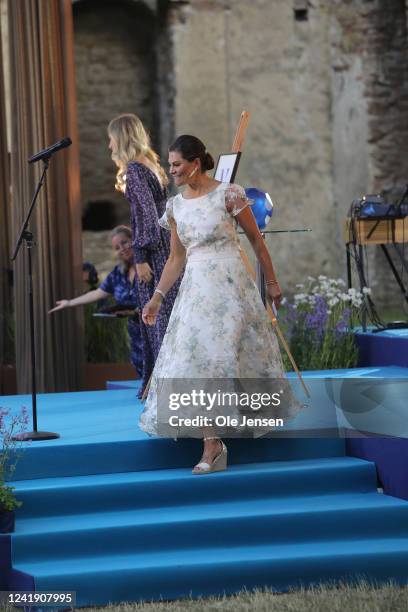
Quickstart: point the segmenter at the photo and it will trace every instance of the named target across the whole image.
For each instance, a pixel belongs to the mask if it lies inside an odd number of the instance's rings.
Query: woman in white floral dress
[[[185,266],[184,274],[152,376],[150,389],[140,423],[141,429],[153,435],[158,433],[157,413],[158,385],[162,379],[209,379],[274,378],[283,376],[283,367],[278,343],[256,286],[246,271],[240,253],[235,221],[242,227],[249,239],[265,275],[268,295],[278,309],[281,298],[281,291],[275,275],[271,259],[256,223],[243,188],[235,184],[221,183],[209,177],[206,172],[214,167],[214,161],[199,138],[185,135],[178,138],[170,148],[169,157],[170,173],[177,187],[185,186],[184,192],[168,200],[165,213],[158,223],[171,231],[171,253],[152,299],[144,307],[142,316],[146,324],[153,325],[165,295],[177,280]],[[227,449],[222,441],[204,430],[204,448],[202,458],[192,472],[201,475],[226,468]]]

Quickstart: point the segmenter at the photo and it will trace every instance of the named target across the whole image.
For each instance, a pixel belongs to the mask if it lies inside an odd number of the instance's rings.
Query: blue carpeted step
[[[62,440],[56,441],[52,440],[47,444],[39,442],[28,446],[18,463],[12,479],[17,480],[98,474],[108,474],[132,471],[159,470],[181,468],[191,468],[195,457],[199,458],[202,448],[202,442],[198,440],[185,439],[175,442],[169,439],[145,437],[133,440],[101,441],[97,443],[74,443],[64,444]],[[323,457],[345,456],[344,439],[314,438],[264,438],[254,440],[238,439],[228,440],[229,464],[235,464],[294,460]]]
[[[206,504],[134,510],[20,520],[13,538],[13,558],[20,563],[91,555],[126,554],[136,552],[217,546],[221,538],[224,546],[234,546],[238,538],[241,545],[259,545],[265,542],[279,543],[324,541],[333,537],[346,540],[355,538],[384,537],[408,537],[408,504],[401,500],[375,493],[320,496],[249,500],[221,503],[214,500]]]
[[[75,558],[23,564],[16,567],[34,576],[37,590],[51,591],[76,590],[78,605],[103,605],[109,602],[168,599],[203,596],[236,592],[242,589],[268,586],[278,591],[284,591],[294,586],[315,584],[334,580],[364,578],[374,581],[385,581],[391,578],[399,584],[408,584],[408,538],[390,538],[356,539],[345,541],[335,539],[317,543],[273,544],[254,546],[240,546],[238,533],[236,546],[182,550],[162,552]]]
[[[335,457],[323,459],[312,459],[241,465],[234,466],[209,478],[194,477],[188,469],[157,470],[86,476],[40,479],[15,482],[17,496],[23,503],[17,514],[19,520],[30,517],[75,514],[95,512],[159,506],[164,507],[187,504],[197,504],[216,499],[228,500],[247,499],[258,499],[265,496],[272,497],[311,495],[323,493],[360,492],[376,491],[376,471],[373,463],[350,457]]]
[[[191,475],[191,467],[201,454],[201,441],[148,438],[136,425],[141,406],[135,404],[134,392],[118,391],[83,394],[51,394],[40,397],[42,429],[61,432],[61,439],[29,444],[16,470],[14,483],[25,506],[17,514],[16,532],[11,536],[14,570],[34,579],[36,590],[76,590],[79,605],[102,605],[113,602],[231,593],[241,589],[268,586],[282,591],[302,583],[307,585],[323,581],[361,578],[408,582],[408,502],[377,494],[374,464],[345,457],[343,439],[280,438],[228,441],[230,468],[225,472],[202,477]]]

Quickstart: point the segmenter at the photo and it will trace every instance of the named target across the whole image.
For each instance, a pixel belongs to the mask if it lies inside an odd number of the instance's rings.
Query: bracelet
[[[279,282],[275,279],[271,279],[273,280],[268,280],[266,281],[266,285],[277,285],[278,283]]]
[[[157,293],[162,296],[162,299],[164,299],[166,295],[164,292],[157,288],[154,291],[154,293]]]

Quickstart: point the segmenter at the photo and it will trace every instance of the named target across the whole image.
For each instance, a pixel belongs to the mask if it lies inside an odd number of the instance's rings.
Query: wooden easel
[[[266,310],[283,346],[294,369],[302,385],[304,391],[307,397],[311,397],[310,393],[304,381],[298,368],[288,345],[270,305],[267,302],[266,306]],[[236,153],[241,152],[244,139],[249,120],[249,113],[246,111],[242,111],[232,147],[232,153]],[[246,253],[240,245],[240,253],[244,264],[250,276],[256,281],[256,274],[253,269]],[[146,398],[151,382],[151,376],[142,395],[142,401]]]
[[[269,303],[266,303],[266,310],[273,326],[276,331],[292,365],[302,385],[304,391],[307,397],[311,397],[310,393],[303,379],[288,345],[281,330],[276,317]],[[249,113],[246,111],[242,111],[232,147],[232,153],[242,152],[242,147],[249,120]],[[247,271],[254,281],[256,281],[256,274],[244,249],[240,245],[240,253]]]

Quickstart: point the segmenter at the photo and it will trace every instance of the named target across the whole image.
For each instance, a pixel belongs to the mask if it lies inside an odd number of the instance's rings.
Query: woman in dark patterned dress
[[[130,204],[134,259],[138,278],[140,303],[142,308],[148,303],[161,276],[165,264],[170,253],[170,244],[169,233],[158,224],[165,211],[167,196],[166,188],[168,180],[164,171],[160,166],[158,156],[151,147],[149,138],[139,118],[132,114],[123,114],[113,119],[108,126],[109,146],[112,152],[112,159],[118,167],[115,188],[124,193]],[[142,394],[149,380],[167,327],[168,321],[178,289],[178,282],[168,294],[154,326],[147,326],[141,321],[141,329],[143,348],[143,377],[140,395]]]

